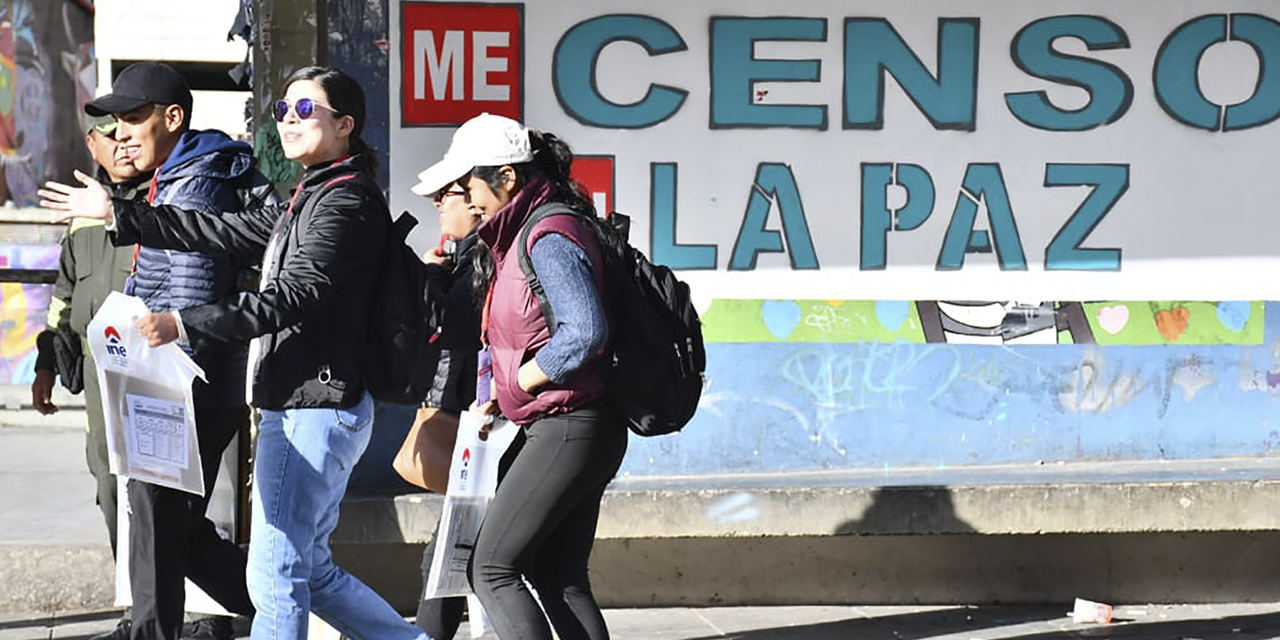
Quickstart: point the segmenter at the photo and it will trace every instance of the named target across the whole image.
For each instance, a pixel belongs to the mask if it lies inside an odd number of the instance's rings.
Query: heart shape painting
[[[1097,311],[1097,318],[1098,324],[1103,330],[1112,335],[1116,335],[1126,327],[1130,319],[1130,310],[1128,306],[1124,305],[1117,305],[1103,307]]]
[[[1166,340],[1177,341],[1185,332],[1189,323],[1189,310],[1185,307],[1176,307],[1170,310],[1162,310],[1157,313],[1155,320],[1158,331]]]
[[[909,303],[902,301],[877,301],[875,304],[875,312],[878,320],[883,327],[892,332],[898,331],[906,320],[910,311]]]
[[[795,301],[785,300],[767,300],[761,304],[761,315],[767,329],[776,339],[783,340],[788,339],[801,320],[802,314],[800,307]]]
[[[1219,319],[1225,327],[1234,332],[1238,333],[1242,331],[1247,323],[1251,313],[1251,306],[1249,302],[1241,301],[1222,301],[1217,304],[1217,314]]]

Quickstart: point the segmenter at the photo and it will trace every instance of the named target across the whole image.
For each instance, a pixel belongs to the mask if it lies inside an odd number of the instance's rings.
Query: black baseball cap
[[[167,105],[174,104],[182,106],[188,118],[191,112],[192,95],[185,81],[172,67],[160,62],[138,62],[124,69],[114,81],[111,92],[85,104],[84,111],[93,116],[127,113],[147,104]]]

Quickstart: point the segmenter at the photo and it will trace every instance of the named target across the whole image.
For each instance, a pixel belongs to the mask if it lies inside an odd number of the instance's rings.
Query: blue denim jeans
[[[353,468],[368,445],[371,435],[373,404],[367,393],[362,402],[349,409],[313,408],[262,411],[254,473],[252,520],[247,574],[249,593],[257,611],[250,630],[252,640],[306,640],[308,612],[312,612],[353,640],[425,640],[427,635],[404,619],[380,595],[333,563],[328,540],[338,521],[340,503]]]

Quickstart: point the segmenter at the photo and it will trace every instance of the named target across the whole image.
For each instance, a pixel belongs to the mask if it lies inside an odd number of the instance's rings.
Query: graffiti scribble
[[[1109,374],[1102,350],[1090,349],[1085,354],[1079,366],[1067,374],[1058,395],[1060,404],[1065,410],[1076,413],[1103,413],[1124,406],[1139,396],[1148,386],[1134,373],[1124,372]]]
[[[1170,383],[1183,391],[1185,401],[1191,403],[1200,390],[1215,383],[1216,379],[1211,369],[1194,360],[1174,368],[1170,375]]]

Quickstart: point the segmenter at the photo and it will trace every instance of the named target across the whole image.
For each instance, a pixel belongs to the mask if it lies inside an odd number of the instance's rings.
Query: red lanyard
[[[146,198],[147,205],[153,205],[158,192],[158,178],[161,170],[158,167],[153,174],[153,178],[150,182],[148,192]],[[136,243],[133,249],[133,261],[130,270],[131,276],[136,274],[141,245]]]
[[[158,186],[158,178],[161,170],[158,167],[153,174],[153,178],[150,182],[148,192],[146,198],[147,205],[153,205],[157,194]]]
[[[291,215],[295,202],[299,195],[302,188],[302,183],[300,182],[295,188],[294,194],[292,196],[285,215]]]

